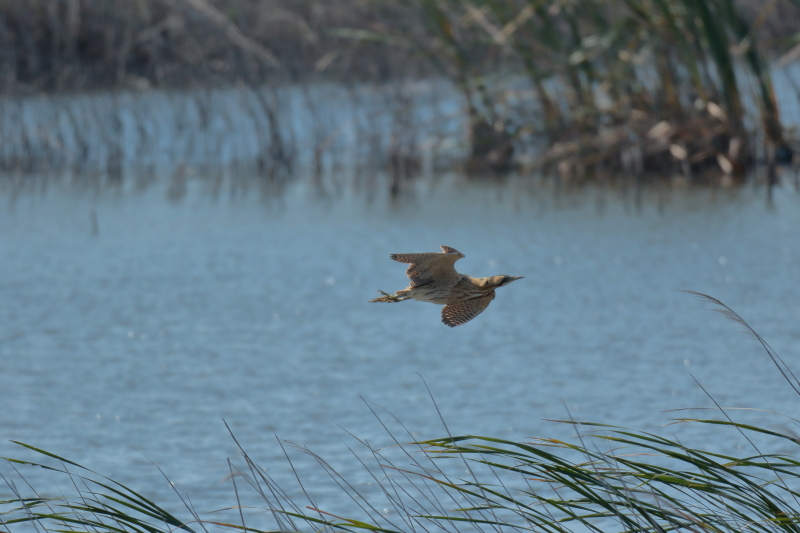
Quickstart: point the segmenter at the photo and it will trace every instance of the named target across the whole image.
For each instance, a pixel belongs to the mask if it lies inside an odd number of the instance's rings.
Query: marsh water
[[[196,177],[177,198],[166,181],[85,182],[69,178],[29,180],[22,190],[5,185],[0,200],[0,453],[29,460],[38,457],[8,442],[13,439],[46,449],[130,485],[175,511],[182,507],[154,462],[202,513],[234,504],[226,458],[240,459],[224,420],[247,451],[278,480],[290,484],[294,476],[275,437],[307,446],[357,485],[370,479],[345,445],[349,432],[378,448],[392,443],[368,406],[387,408],[419,440],[446,435],[429,392],[452,432],[515,438],[569,436],[571,431],[546,420],[570,417],[683,436],[693,444],[733,452],[747,444],[739,434],[668,426],[672,409],[713,406],[697,382],[721,405],[796,414],[798,400],[762,351],[741,329],[680,289],[710,294],[734,308],[797,370],[800,351],[800,196],[788,187],[778,188],[773,206],[765,204],[763,190],[677,190],[642,193],[587,190],[564,192],[522,178],[492,184],[451,175],[421,181],[400,199],[351,187],[324,188],[302,179],[277,191],[253,181],[246,186]],[[502,289],[486,312],[467,325],[449,330],[439,320],[440,307],[424,303],[369,304],[376,289],[392,291],[405,287],[404,266],[389,260],[389,253],[434,251],[444,243],[466,254],[456,267],[470,275],[517,274],[526,278]],[[353,505],[312,460],[299,458],[299,472],[326,510],[344,512]],[[45,495],[59,491],[49,472],[29,469],[24,475]],[[782,424],[763,412],[734,412],[745,421]],[[10,497],[8,486],[0,486],[0,500]]]

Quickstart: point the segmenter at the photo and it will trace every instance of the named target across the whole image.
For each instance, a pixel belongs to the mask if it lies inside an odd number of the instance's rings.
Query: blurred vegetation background
[[[601,47],[633,55],[651,44],[674,55],[690,44],[696,54],[705,45],[738,45],[731,55],[741,55],[753,41],[774,57],[800,41],[800,4],[793,0],[684,1],[486,0],[460,1],[440,0],[3,0],[0,4],[0,78],[4,94],[105,88],[180,87],[228,83],[300,82],[320,80],[387,82],[400,77],[423,77],[443,73],[440,62],[457,47],[461,59],[477,70],[492,71],[500,68],[538,70],[544,79],[555,74],[552,69],[568,66],[570,53]],[[597,42],[591,39],[613,38],[617,42]]]
[[[771,183],[775,164],[791,161],[796,147],[783,126],[770,74],[774,64],[789,65],[800,53],[800,0],[102,0],[4,0],[0,5],[0,92],[9,95],[106,89],[134,90],[241,85],[257,87],[323,82],[389,84],[421,79],[447,79],[462,97],[468,142],[463,165],[469,172],[494,173],[519,169],[521,152],[536,153],[534,165],[568,179],[600,179],[617,172],[640,177],[650,172],[740,183],[755,164],[764,163]],[[406,161],[404,172],[417,166],[406,154],[392,154],[393,159]]]

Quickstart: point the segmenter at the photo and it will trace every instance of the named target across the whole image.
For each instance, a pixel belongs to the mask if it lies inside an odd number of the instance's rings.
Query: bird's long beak
[[[515,280],[522,279],[525,277],[523,276],[512,276],[512,281]]]

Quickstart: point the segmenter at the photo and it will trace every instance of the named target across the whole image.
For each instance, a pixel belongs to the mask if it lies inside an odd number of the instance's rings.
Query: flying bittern
[[[409,264],[406,274],[410,280],[409,287],[391,294],[378,290],[383,296],[375,298],[370,302],[398,302],[411,299],[443,305],[442,316],[443,323],[451,327],[465,324],[486,309],[495,296],[495,290],[523,277],[501,275],[479,278],[474,278],[457,272],[454,267],[455,262],[465,256],[453,248],[446,246],[441,246],[443,253],[427,253],[393,254],[389,257],[396,261]]]

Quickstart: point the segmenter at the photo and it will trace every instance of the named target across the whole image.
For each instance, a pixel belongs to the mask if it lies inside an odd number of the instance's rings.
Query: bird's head
[[[499,275],[488,278],[489,282],[488,285],[497,288],[502,287],[509,284],[514,281],[519,279],[523,279],[523,276],[516,276]]]

